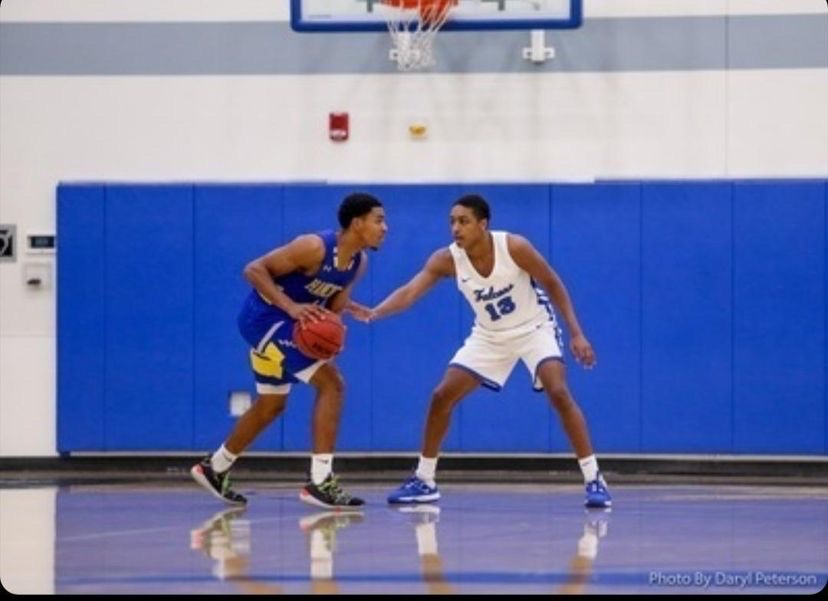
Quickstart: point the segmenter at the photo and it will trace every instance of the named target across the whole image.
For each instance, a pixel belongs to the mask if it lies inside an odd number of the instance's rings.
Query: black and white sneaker
[[[235,505],[243,505],[247,503],[247,499],[242,495],[234,491],[230,485],[229,474],[229,470],[222,473],[215,472],[211,466],[210,457],[208,457],[203,460],[191,468],[190,473],[194,480],[214,496],[228,504]]]
[[[318,486],[311,481],[308,482],[300,493],[300,500],[309,504],[327,508],[341,508],[356,507],[364,505],[364,500],[350,495],[341,488],[335,475],[331,474]]]

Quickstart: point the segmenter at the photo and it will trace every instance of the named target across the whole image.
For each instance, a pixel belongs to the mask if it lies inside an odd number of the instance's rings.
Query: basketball
[[[340,352],[344,342],[345,328],[339,316],[332,312],[326,312],[322,320],[303,324],[299,321],[294,325],[293,334],[293,339],[299,350],[305,355],[316,359],[327,360],[332,358]]]
[[[432,24],[442,22],[451,8],[457,5],[458,0],[383,0],[383,3],[390,6],[408,10],[418,10],[421,21],[426,24]]]

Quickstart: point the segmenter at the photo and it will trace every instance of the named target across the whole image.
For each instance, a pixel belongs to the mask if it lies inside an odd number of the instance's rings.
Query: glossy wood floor
[[[298,484],[258,482],[239,488],[251,498],[247,508],[229,510],[190,481],[149,483],[45,486],[6,486],[0,490],[0,579],[6,589],[20,593],[89,593],[93,594],[228,593],[304,594],[309,593],[620,593],[671,594],[694,593],[814,593],[825,586],[828,569],[828,490],[819,487],[611,485],[615,503],[612,512],[585,512],[581,486],[552,484],[441,484],[442,500],[436,505],[394,508],[385,505],[385,495],[395,486],[344,482],[351,492],[364,496],[368,503],[360,513],[320,512],[298,500]]]

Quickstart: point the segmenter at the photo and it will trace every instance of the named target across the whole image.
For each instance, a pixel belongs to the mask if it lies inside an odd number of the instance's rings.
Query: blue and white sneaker
[[[595,480],[591,481],[586,484],[586,493],[585,506],[589,508],[609,508],[612,504],[612,499],[605,482],[599,471],[598,476]]]
[[[388,496],[387,502],[391,504],[407,504],[426,503],[436,501],[440,498],[440,494],[436,485],[432,487],[415,475],[409,478],[397,489]]]

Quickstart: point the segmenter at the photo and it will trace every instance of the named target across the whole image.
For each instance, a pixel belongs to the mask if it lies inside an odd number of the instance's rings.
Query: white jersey
[[[517,336],[537,328],[541,324],[550,320],[557,329],[554,312],[547,296],[527,273],[514,262],[508,250],[507,239],[508,233],[503,231],[491,231],[494,248],[494,265],[489,277],[482,277],[474,268],[465,251],[454,243],[449,246],[455,267],[457,285],[473,309],[476,315],[474,330],[482,334],[493,334],[499,336]]]

